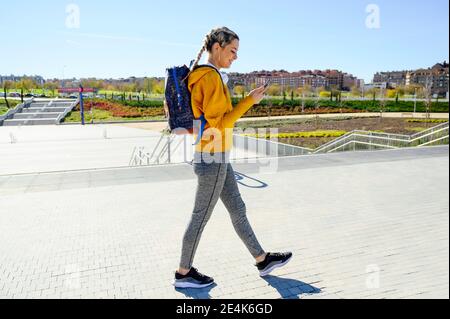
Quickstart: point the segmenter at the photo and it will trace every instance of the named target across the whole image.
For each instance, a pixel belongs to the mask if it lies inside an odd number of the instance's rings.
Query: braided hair
[[[226,27],[222,27],[211,30],[209,34],[205,37],[203,46],[197,56],[197,57],[192,66],[191,73],[199,63],[202,56],[205,51],[211,52],[214,44],[217,43],[223,48],[228,45],[235,40],[239,40],[238,35],[234,32]]]

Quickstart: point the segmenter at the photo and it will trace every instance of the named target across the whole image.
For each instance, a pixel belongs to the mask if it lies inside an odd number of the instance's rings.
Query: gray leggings
[[[193,167],[194,165],[194,171],[198,178],[194,210],[189,224],[184,235],[181,261],[180,267],[186,269],[191,269],[196,251],[203,231],[212,214],[214,208],[218,201],[219,196],[229,213],[235,230],[251,254],[255,258],[260,256],[265,253],[258,241],[246,216],[246,206],[241,197],[238,187],[233,169],[227,158],[227,153],[218,153],[213,156],[219,155],[221,159],[211,163],[210,157],[206,160],[200,153],[195,153]]]

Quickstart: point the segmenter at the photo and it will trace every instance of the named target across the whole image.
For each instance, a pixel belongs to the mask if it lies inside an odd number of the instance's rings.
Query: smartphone
[[[268,79],[264,85],[265,90],[271,83],[271,79]]]

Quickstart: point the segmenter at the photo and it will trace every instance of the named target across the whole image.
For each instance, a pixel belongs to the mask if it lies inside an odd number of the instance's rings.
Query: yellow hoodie
[[[191,94],[191,101],[194,118],[199,118],[203,113],[207,122],[202,140],[196,147],[197,152],[213,153],[226,152],[230,151],[233,145],[233,129],[236,121],[242,117],[255,103],[254,99],[250,96],[246,97],[237,105],[233,109],[230,93],[226,85],[223,85],[221,77],[216,70],[211,67],[200,67],[191,73],[188,79],[188,87]],[[194,141],[197,137],[194,133]]]

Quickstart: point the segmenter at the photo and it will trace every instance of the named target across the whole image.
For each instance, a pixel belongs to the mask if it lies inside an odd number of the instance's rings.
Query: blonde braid
[[[198,65],[201,58],[204,52],[204,50],[205,52],[207,47],[207,43],[206,40],[197,57],[197,58],[194,63],[192,67],[192,70],[194,70],[197,65]]]
[[[194,70],[197,65],[198,65],[201,58],[205,50],[206,52],[207,48],[207,47],[209,39],[209,35],[208,35],[205,40],[203,46],[198,54],[198,55],[191,69],[187,75],[182,81],[184,81],[189,78],[189,76]]]

